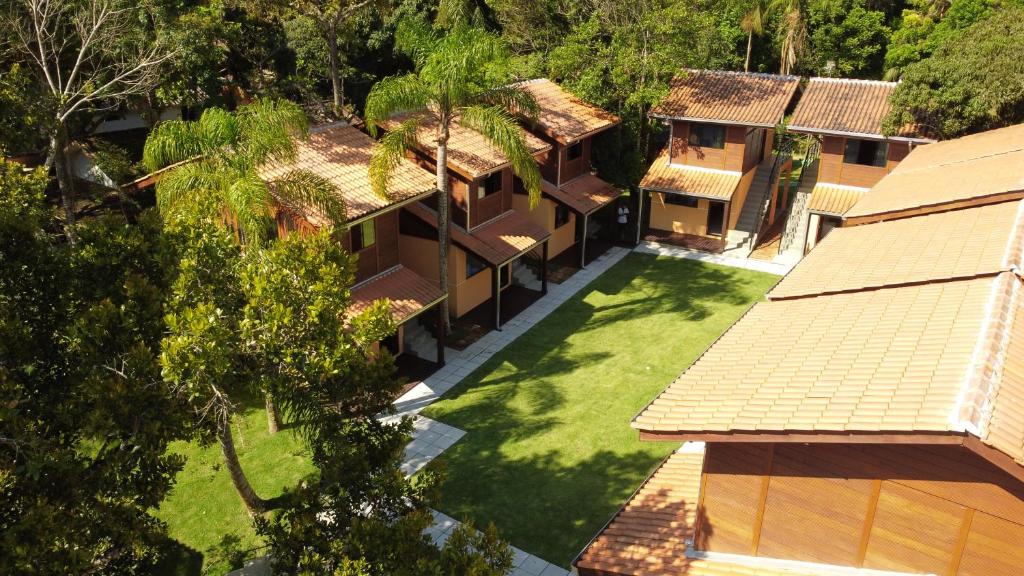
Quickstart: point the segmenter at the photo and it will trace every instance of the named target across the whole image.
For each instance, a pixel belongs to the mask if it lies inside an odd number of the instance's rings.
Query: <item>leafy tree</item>
[[[842,2],[821,3],[812,5],[807,16],[809,33],[807,65],[819,76],[859,77],[876,78],[881,75],[883,59],[890,32],[885,23],[885,14],[880,11],[867,9],[860,0],[847,0]]]
[[[907,66],[928,57],[944,44],[967,28],[1001,9],[1024,5],[1020,0],[911,0],[909,9],[903,10],[900,24],[894,31],[885,56],[886,79],[896,80],[900,77]]]
[[[43,127],[47,111],[40,101],[37,87],[31,75],[20,64],[14,63],[5,71],[0,71],[0,157],[7,154],[14,155],[38,151],[44,147]]]
[[[258,246],[265,241],[271,230],[271,218],[275,201],[310,207],[336,222],[344,221],[344,206],[331,183],[305,170],[291,170],[281,177],[268,182],[260,176],[260,169],[269,164],[292,162],[297,154],[296,140],[308,136],[308,125],[304,112],[295,104],[282,100],[258,99],[232,113],[219,108],[206,109],[198,121],[170,121],[159,124],[147,138],[143,160],[150,172],[171,167],[156,183],[157,204],[166,220],[191,219],[198,214],[230,219],[246,242]]]
[[[482,535],[467,526],[454,534],[441,552],[422,533],[434,521],[428,505],[435,501],[438,476],[430,470],[411,481],[399,468],[411,428],[409,420],[382,420],[376,416],[393,412],[392,400],[400,389],[391,355],[375,344],[396,330],[385,301],[354,316],[341,314],[350,307],[350,293],[344,287],[353,284],[353,259],[325,231],[307,236],[292,235],[246,257],[241,281],[246,297],[240,338],[251,343],[254,367],[295,420],[298,431],[308,445],[318,473],[282,497],[282,510],[272,518],[257,521],[258,530],[268,539],[275,573],[411,576],[453,574],[497,576],[511,569],[511,552],[492,526]]]
[[[436,184],[438,191],[440,280],[442,292],[447,292],[449,228],[447,148],[452,123],[481,134],[507,157],[515,174],[521,178],[533,204],[539,200],[541,178],[537,164],[529,150],[515,116],[535,119],[538,113],[538,105],[530,93],[520,87],[508,84],[508,54],[498,38],[479,29],[458,28],[443,36],[430,29],[421,21],[409,20],[400,25],[396,38],[396,47],[411,58],[415,65],[415,72],[383,79],[374,86],[367,100],[366,121],[371,134],[376,134],[380,125],[398,112],[415,111],[412,115],[382,137],[374,149],[370,165],[370,175],[374,192],[383,196],[387,194],[389,178],[409,150],[417,145],[417,131],[425,122],[432,121],[437,125]],[[448,324],[448,304],[446,299],[442,304],[442,314]]]
[[[130,97],[146,94],[156,84],[158,68],[172,55],[140,33],[140,29],[133,17],[139,5],[111,0],[12,0],[0,18],[0,33],[11,40],[12,47],[31,70],[44,94],[49,117],[44,125],[50,143],[46,165],[54,168],[60,188],[68,240],[74,242],[76,238],[74,226],[76,216],[74,184],[68,158],[68,148],[74,138],[68,127],[77,119],[117,107]]]
[[[0,572],[7,574],[128,574],[144,572],[158,560],[167,537],[163,525],[148,513],[166,494],[183,462],[167,452],[168,443],[185,435],[185,417],[160,378],[157,360],[167,279],[167,251],[159,220],[145,213],[133,227],[112,216],[80,223],[78,242],[71,246],[51,231],[55,224],[41,197],[48,180],[43,170],[23,174],[21,165],[0,161],[0,398],[0,541]]]
[[[351,20],[362,12],[374,8],[382,9],[386,3],[382,0],[329,0],[325,2],[317,0],[304,0],[289,4],[292,8],[315,22],[326,43],[328,60],[328,69],[333,98],[334,113],[341,116],[345,104],[343,66],[340,42],[346,26],[350,24]]]
[[[1024,8],[1008,8],[994,12],[987,18],[969,27],[960,34],[948,37],[930,57],[906,67],[903,80],[892,96],[892,110],[884,125],[889,133],[894,133],[911,124],[926,133],[939,138],[950,138],[970,133],[1018,123],[1024,120]]]
[[[767,8],[764,0],[752,0],[748,10],[744,15],[741,24],[741,28],[747,35],[747,44],[746,55],[744,65],[744,71],[749,71],[750,66],[754,35],[760,35],[764,33],[764,24]]]
[[[803,52],[807,34],[806,24],[803,4],[801,0],[770,0],[769,10],[778,14],[781,19],[781,24],[777,32],[779,38],[780,60],[780,74],[789,74],[793,72]]]

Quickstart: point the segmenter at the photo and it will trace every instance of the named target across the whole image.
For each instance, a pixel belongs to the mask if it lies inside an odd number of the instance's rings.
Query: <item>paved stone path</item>
[[[795,266],[795,262],[791,264],[753,259],[731,257],[653,242],[645,241],[635,248],[635,252],[695,260],[703,262],[744,269],[775,274],[781,276],[786,274]]]

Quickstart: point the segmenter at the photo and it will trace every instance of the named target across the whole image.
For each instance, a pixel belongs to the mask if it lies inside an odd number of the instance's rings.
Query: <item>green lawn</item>
[[[215,443],[205,447],[192,443],[179,442],[171,448],[175,452],[185,455],[187,459],[184,469],[177,475],[175,487],[155,515],[168,524],[170,535],[185,546],[202,555],[203,567],[207,574],[224,574],[228,568],[223,543],[236,550],[247,551],[259,547],[261,543],[223,465],[219,445]],[[262,402],[251,402],[236,419],[234,437],[241,464],[257,493],[264,499],[274,498],[314,470],[302,442],[287,428],[272,436],[268,434],[266,413]],[[181,573],[196,573],[196,569],[182,570],[181,563],[195,563],[196,559],[178,560]],[[250,557],[258,554],[245,554]]]
[[[472,518],[480,527],[492,520],[512,544],[564,567],[676,444],[640,442],[628,422],[778,280],[776,276],[670,258],[656,258],[634,252],[473,373],[423,414],[469,432],[432,464],[444,468],[448,477],[442,491],[442,510],[457,519]]]

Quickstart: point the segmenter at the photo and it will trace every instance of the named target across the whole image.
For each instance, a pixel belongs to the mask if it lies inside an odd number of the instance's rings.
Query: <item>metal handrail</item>
[[[769,176],[768,183],[768,191],[759,208],[758,216],[755,220],[755,227],[750,237],[750,246],[752,250],[757,246],[757,242],[763,228],[764,221],[767,216],[773,195],[777,186],[777,181],[779,172],[786,159],[790,159],[794,145],[794,140],[788,138],[783,140],[779,149],[775,152],[775,156]]]
[[[817,138],[813,138],[804,157],[802,169],[798,181],[799,184],[797,194],[799,194],[802,187],[804,177],[809,169],[818,159],[820,155],[821,142]],[[799,226],[799,219],[794,220],[795,213],[792,213],[788,216],[786,225],[782,232],[779,245],[779,255],[789,249],[790,245],[794,239],[795,233]],[[792,204],[794,211],[800,202],[800,198],[795,198]]]

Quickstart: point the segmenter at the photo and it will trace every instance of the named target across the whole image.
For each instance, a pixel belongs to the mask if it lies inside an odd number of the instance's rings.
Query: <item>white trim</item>
[[[686,550],[685,557],[693,559],[699,559],[754,568],[770,569],[776,571],[791,571],[798,574],[811,574],[818,573],[833,576],[925,576],[918,572],[903,572],[871,569],[821,563],[751,556],[745,555],[697,550],[688,545]],[[927,576],[936,576],[933,572]]]
[[[887,137],[881,134],[875,133],[864,133],[823,129],[797,125],[791,125],[786,127],[787,131],[810,134],[819,134],[833,136],[880,141],[884,141],[903,142],[925,144],[937,142],[936,140],[927,138],[915,137],[891,136]]]

